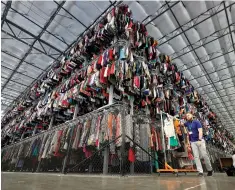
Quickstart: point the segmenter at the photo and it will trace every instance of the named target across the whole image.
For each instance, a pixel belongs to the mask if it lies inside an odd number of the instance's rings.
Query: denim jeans
[[[208,157],[206,149],[206,144],[204,140],[200,141],[202,142],[199,141],[195,142],[191,142],[191,145],[195,161],[197,169],[199,173],[203,173],[203,169],[201,163],[200,157],[202,157],[204,159],[207,170],[208,171],[212,171],[212,168],[209,157]]]

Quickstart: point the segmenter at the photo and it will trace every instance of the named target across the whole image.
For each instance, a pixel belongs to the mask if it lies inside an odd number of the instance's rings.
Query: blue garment
[[[190,137],[190,142],[195,142],[199,140],[199,130],[197,129],[202,128],[202,126],[200,122],[201,121],[195,120],[191,121],[187,121],[184,125],[187,127],[189,134],[190,132],[193,133],[189,135]]]

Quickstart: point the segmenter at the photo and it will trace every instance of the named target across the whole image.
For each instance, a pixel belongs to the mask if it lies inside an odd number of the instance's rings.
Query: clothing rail
[[[4,150],[12,147],[21,145],[22,144],[40,137],[48,133],[51,133],[57,130],[74,125],[79,121],[89,116],[91,116],[100,112],[116,108],[119,109],[126,109],[128,105],[127,103],[121,102],[117,102],[110,105],[106,105],[98,109],[91,112],[85,114],[75,119],[67,121],[59,125],[40,133],[28,138],[24,139],[20,141],[2,148],[2,150]]]

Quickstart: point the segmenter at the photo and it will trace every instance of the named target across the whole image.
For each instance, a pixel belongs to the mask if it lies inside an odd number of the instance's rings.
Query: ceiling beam
[[[204,94],[200,94],[201,96],[210,94],[211,93],[216,92],[214,91],[209,91],[205,92],[204,88],[203,90],[205,93]],[[229,88],[234,87],[234,85],[221,89],[217,90],[220,91],[228,89],[231,89]],[[200,88],[200,87],[199,86],[199,88]]]
[[[10,81],[23,86],[27,86],[26,87],[28,86],[24,84],[17,81],[10,79],[12,80],[9,80],[10,83]],[[0,77],[7,80],[10,78],[8,78],[2,76]],[[4,88],[5,88],[5,87],[4,86]],[[3,91],[3,90],[2,89],[2,91]]]
[[[216,52],[218,55],[218,52],[217,51],[209,54],[207,56],[201,57],[200,58],[195,60],[196,61],[190,62],[185,64],[182,68],[187,65],[189,64],[198,63],[196,62],[204,58],[205,60],[205,61],[201,63],[204,64],[210,61],[212,61],[218,58],[223,57],[228,54],[232,53],[233,51],[234,50],[230,50],[224,53],[222,52],[220,53],[222,54],[214,57],[213,56]],[[196,64],[192,66],[187,68],[188,69],[181,70],[181,68],[178,69],[182,71],[180,72],[183,72],[187,70],[189,70],[196,67],[200,65],[201,64]],[[232,47],[231,45],[229,49],[233,48]]]
[[[235,44],[233,39],[232,32],[233,32],[234,34],[234,29],[233,31],[231,30],[231,26],[229,21],[228,14],[225,1],[223,1],[224,7],[225,12],[226,16],[227,23],[229,27],[230,36],[232,43],[234,51],[235,54]]]
[[[19,74],[32,79],[36,79],[32,77],[25,74],[21,72],[16,71],[12,69],[1,64],[1,68],[2,67],[5,69],[7,69]],[[2,62],[4,62],[3,60]],[[27,71],[26,70],[26,72],[27,72]]]
[[[4,88],[7,89],[20,93],[22,93],[22,91],[19,91],[15,89],[7,87]]]
[[[208,72],[209,75],[216,73],[220,71],[222,71],[226,69],[228,69],[234,67],[235,67],[235,65],[230,65],[226,67],[221,69],[216,70],[216,69],[212,72]],[[189,80],[189,81],[196,80],[202,77],[206,76],[208,75],[203,73],[202,75],[198,76],[195,78]],[[227,64],[225,63],[227,62],[223,63],[223,64]],[[235,61],[234,59],[233,64]]]
[[[216,31],[213,33],[203,38],[192,44],[193,46],[197,46],[193,48],[195,49],[195,50],[205,46],[217,40],[230,34],[228,30],[228,32],[225,31],[230,27],[227,27],[218,31]],[[190,50],[189,49],[190,45],[187,45],[187,46],[183,48],[177,52],[174,53],[169,56],[173,56],[172,57],[172,61],[181,57],[184,55],[185,55],[193,51],[192,49]],[[219,34],[217,33],[221,31],[224,31],[223,34]],[[212,39],[213,40],[209,41],[206,40],[209,38],[212,37]],[[176,54],[181,54],[176,57],[173,57],[174,55],[178,55]],[[218,35],[217,38],[213,38],[216,36],[214,35]],[[197,44],[202,44],[200,45],[195,45]],[[235,24],[231,24],[231,26],[233,25]],[[189,50],[189,51],[185,51],[185,50]],[[208,42],[204,43],[206,41]],[[182,54],[179,53],[182,52]],[[233,32],[235,31],[234,29]]]
[[[7,15],[12,3],[12,1],[7,1],[6,5],[5,3],[5,8],[1,18],[2,22],[1,23],[1,28],[2,28],[6,19]]]
[[[13,55],[13,54],[8,52],[4,50],[1,50],[1,52],[14,58],[18,60],[21,60],[21,58],[20,58],[15,55]],[[39,70],[44,71],[46,71],[41,68],[37,66],[32,63],[30,63],[26,61],[23,62],[25,63],[38,69]]]
[[[231,79],[235,78],[235,76],[232,76],[224,79],[220,79],[218,80],[213,82],[214,84],[217,83],[225,81]],[[211,85],[211,83],[207,84],[205,84],[205,85],[194,88],[195,89],[201,88],[204,87]]]
[[[182,27],[179,27],[173,31],[168,34],[164,35],[163,37],[158,40],[159,44],[158,47],[166,43],[167,43],[178,36],[183,34],[185,32],[191,29],[196,27],[198,25],[204,22],[214,16],[218,14],[224,10],[222,9],[219,10],[219,9],[222,5],[222,3],[220,3],[220,4],[213,7],[202,13],[198,16],[192,19],[183,25],[181,26],[184,27],[185,27],[189,25],[191,27],[189,27],[183,32],[179,32],[179,29]],[[210,12],[214,9],[216,8],[214,7],[219,7],[216,9],[218,10],[214,12],[216,13],[211,14]],[[204,16],[209,16],[204,19],[197,23],[200,17],[206,17]],[[163,40],[170,35],[174,35],[168,39],[164,41]],[[235,3],[232,3],[225,8],[228,8],[234,5]],[[163,41],[161,44],[161,42],[160,41]]]
[[[79,23],[85,28],[87,28],[87,26],[78,19],[66,9],[63,7],[62,8],[63,10],[71,16]],[[60,4],[54,0],[53,0],[55,4],[56,3],[58,5]]]
[[[41,31],[39,35],[37,36],[33,34],[27,30],[20,26],[10,20],[7,19],[4,21],[11,25],[17,28],[23,32],[29,35],[35,39],[35,41],[41,42],[42,43],[51,48],[60,53],[62,53],[62,51],[52,45],[45,41],[41,39],[42,34],[45,32],[45,28],[47,28],[49,25],[46,27],[45,27],[46,25],[44,27]],[[51,18],[55,19],[53,17],[53,16],[53,14]],[[57,11],[54,12],[57,14]],[[52,22],[47,22],[49,23],[53,22],[51,21]],[[33,44],[35,44],[34,42]]]
[[[146,23],[145,22],[145,26],[146,26],[158,18],[169,10],[169,8],[164,8],[168,5],[166,3],[160,7],[156,12],[154,15],[155,17],[151,19],[151,20]],[[180,1],[176,1],[173,5],[170,5],[170,9],[171,8],[178,4],[179,2],[180,4]],[[150,16],[153,16],[151,15],[147,16],[142,22],[142,23],[147,20]],[[156,14],[157,12],[157,16]]]
[[[30,47],[31,49],[31,45],[29,44],[27,44],[29,43],[21,39],[20,38],[13,35],[2,29],[1,30],[2,32],[17,40],[26,45]],[[42,54],[43,54],[49,57],[54,60],[56,59],[52,56],[43,51],[36,47],[32,46],[32,48],[36,50]]]

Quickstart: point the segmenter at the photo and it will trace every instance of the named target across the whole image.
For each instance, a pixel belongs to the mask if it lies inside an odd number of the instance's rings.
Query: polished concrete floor
[[[127,177],[109,176],[96,176],[74,175],[45,174],[20,173],[1,173],[2,186],[2,190],[71,190],[117,190],[153,190],[157,189],[166,190],[229,190],[235,190],[235,177],[228,177],[224,174],[216,174],[212,177],[197,177],[193,174],[186,176],[183,175],[178,177],[175,177],[171,175],[157,176],[131,176]]]

